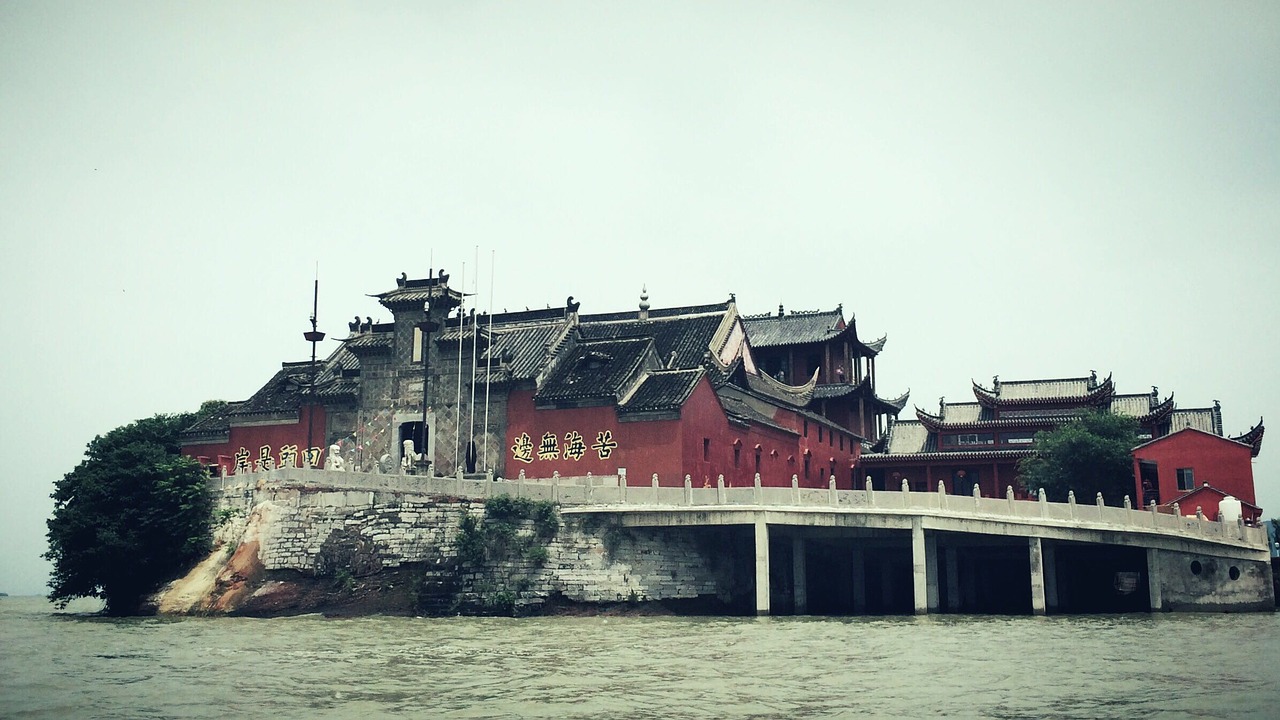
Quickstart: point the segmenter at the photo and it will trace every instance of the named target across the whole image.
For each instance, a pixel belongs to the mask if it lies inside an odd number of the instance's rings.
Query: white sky
[[[863,338],[891,337],[878,363],[880,393],[934,409],[940,396],[970,400],[969,382],[1113,373],[1120,392],[1172,391],[1183,408],[1223,403],[1226,432],[1242,433],[1264,415],[1280,423],[1276,326],[1280,220],[1280,4],[1272,2],[1036,3],[351,3],[62,3],[0,2],[0,300],[8,307],[0,391],[0,592],[43,593],[49,567],[40,559],[53,482],[75,466],[92,436],[155,412],[193,410],[205,399],[245,399],[285,360],[305,359],[312,275],[319,262],[321,330],[343,337],[351,315],[390,316],[365,295],[389,289],[401,271],[424,277],[430,261],[472,284],[478,247],[485,299],[493,251],[497,309],[557,305],[573,294],[587,313],[634,308],[644,283],[655,307],[721,301],[734,291],[744,312],[845,307]],[[1280,512],[1280,448],[1272,437],[1254,467],[1261,505]]]

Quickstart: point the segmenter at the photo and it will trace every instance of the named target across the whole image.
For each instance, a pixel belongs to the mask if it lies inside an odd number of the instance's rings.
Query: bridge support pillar
[[[1043,555],[1044,578],[1047,612],[1056,612],[1059,607],[1059,601],[1057,591],[1056,554],[1053,544],[1042,545]]]
[[[864,614],[867,608],[865,554],[863,548],[859,545],[855,544],[852,550],[852,574],[853,610],[855,614]]]
[[[807,590],[806,545],[804,538],[797,536],[792,538],[793,597],[794,601],[795,613],[801,615],[808,613]]]
[[[756,614],[762,616],[770,614],[770,568],[768,527],[762,514],[757,514],[755,521],[755,572]]]
[[[1146,552],[1149,593],[1149,604],[1151,612],[1159,612],[1163,610],[1163,605],[1159,556],[1159,551],[1153,548],[1147,548]]]
[[[938,612],[940,605],[940,598],[937,553],[937,539],[935,534],[925,536],[926,579],[927,589],[927,608],[930,613]]]
[[[945,549],[945,568],[947,592],[947,609],[952,612],[959,612],[961,600],[958,567],[957,548],[951,547]]]
[[[1036,615],[1044,615],[1046,610],[1043,553],[1042,540],[1038,537],[1028,538],[1029,546],[1030,578],[1032,613]]]
[[[929,609],[927,568],[928,564],[927,550],[921,517],[917,516],[912,519],[912,550],[913,572],[913,597],[915,614],[921,615],[927,614]]]

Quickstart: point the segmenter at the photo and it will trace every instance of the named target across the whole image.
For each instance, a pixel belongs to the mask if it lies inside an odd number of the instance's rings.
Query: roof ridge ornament
[[[642,285],[642,291],[640,296],[639,311],[638,316],[639,320],[648,320],[650,305],[648,301],[649,297],[647,293],[647,285]]]

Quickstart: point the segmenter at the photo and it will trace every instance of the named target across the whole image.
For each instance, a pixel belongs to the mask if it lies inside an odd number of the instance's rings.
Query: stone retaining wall
[[[261,515],[258,556],[267,571],[290,570],[326,577],[342,571],[358,578],[407,564],[421,564],[435,592],[454,596],[454,604],[482,608],[499,602],[519,608],[535,608],[554,598],[586,603],[685,599],[716,597],[728,603],[732,593],[733,557],[751,555],[751,547],[734,549],[731,532],[723,528],[654,529],[618,527],[607,522],[578,518],[561,521],[557,535],[546,544],[546,563],[519,557],[505,558],[477,568],[460,566],[455,547],[463,518],[469,514],[483,519],[485,504],[478,500],[361,492],[294,492],[280,492],[256,505],[252,511]],[[520,532],[530,534],[532,523],[526,522]],[[447,609],[438,597],[437,609]]]

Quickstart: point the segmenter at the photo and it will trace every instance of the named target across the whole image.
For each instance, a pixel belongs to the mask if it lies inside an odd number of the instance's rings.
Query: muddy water
[[[769,618],[563,617],[525,619],[297,618],[109,619],[57,612],[37,598],[0,598],[0,718],[332,718],[359,717],[547,718],[554,717],[974,717],[1017,718],[1280,717],[1280,617],[1274,614],[1035,617]]]

